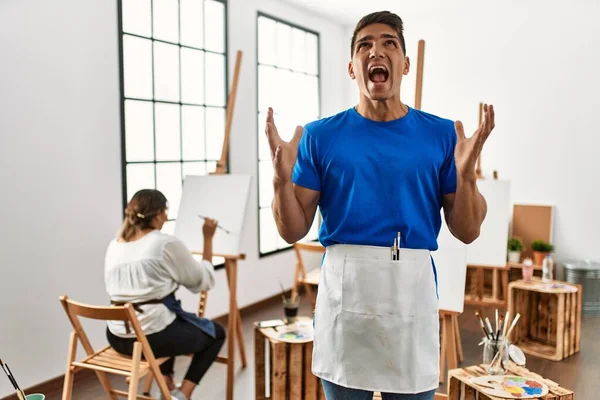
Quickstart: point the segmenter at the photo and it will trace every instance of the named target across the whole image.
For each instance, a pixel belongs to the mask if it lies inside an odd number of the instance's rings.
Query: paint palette
[[[543,397],[549,392],[548,386],[539,380],[515,376],[495,376],[490,375],[473,378],[470,380],[480,387],[480,391],[488,395],[493,396],[512,399],[527,399]]]

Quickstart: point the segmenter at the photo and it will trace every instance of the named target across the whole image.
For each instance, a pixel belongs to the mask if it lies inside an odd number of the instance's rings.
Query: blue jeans
[[[346,388],[325,380],[321,379],[326,398],[326,400],[372,400],[374,394],[372,391],[368,391],[356,389]],[[413,394],[381,393],[383,400],[434,400],[436,389],[430,391]]]

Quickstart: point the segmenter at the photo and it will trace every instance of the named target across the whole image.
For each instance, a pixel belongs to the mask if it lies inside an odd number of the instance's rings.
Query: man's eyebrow
[[[374,36],[372,35],[369,35],[365,36],[357,40],[356,43],[364,42],[365,41],[373,40],[374,38]]]
[[[395,35],[389,34],[388,34],[385,33],[380,36],[382,38],[390,38],[394,39],[399,40],[399,37]]]

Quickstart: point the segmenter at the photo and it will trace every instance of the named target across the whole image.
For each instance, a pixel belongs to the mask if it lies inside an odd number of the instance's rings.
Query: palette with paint
[[[479,386],[481,391],[487,395],[512,399],[527,399],[543,397],[549,392],[548,386],[542,382],[535,379],[512,376],[495,376],[490,375],[472,378],[472,382]]]

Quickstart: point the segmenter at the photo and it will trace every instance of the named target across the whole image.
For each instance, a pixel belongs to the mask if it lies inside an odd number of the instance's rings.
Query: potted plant
[[[535,265],[542,265],[544,257],[554,250],[554,246],[551,244],[542,240],[536,240],[532,242],[531,248],[532,246],[534,261]]]
[[[508,242],[508,262],[519,263],[522,250],[523,250],[523,243],[521,239],[517,237],[511,237]]]

